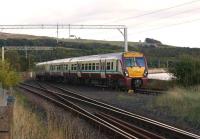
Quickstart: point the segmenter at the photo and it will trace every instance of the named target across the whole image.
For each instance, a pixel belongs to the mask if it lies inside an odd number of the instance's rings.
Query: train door
[[[101,78],[106,78],[105,67],[106,69],[106,60],[100,60],[101,70]]]

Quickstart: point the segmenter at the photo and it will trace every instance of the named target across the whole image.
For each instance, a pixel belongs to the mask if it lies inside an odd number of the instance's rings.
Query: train
[[[147,84],[148,78],[147,79],[148,73],[148,68],[146,59],[143,53],[137,52],[131,51],[133,52],[123,52],[103,54],[77,57],[67,58],[49,61],[37,63],[36,66],[36,79],[39,80],[53,81],[70,83],[79,84],[83,84],[100,86],[104,86],[118,88],[124,88],[129,90],[133,90],[141,87]]]

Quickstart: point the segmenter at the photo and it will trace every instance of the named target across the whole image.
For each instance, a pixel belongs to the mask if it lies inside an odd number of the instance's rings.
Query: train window
[[[135,59],[137,66],[141,67],[145,67],[145,61],[144,57],[136,57]]]
[[[111,70],[113,70],[113,62],[111,62]]]
[[[110,62],[107,62],[106,70],[110,70]]]
[[[74,64],[74,70],[77,70],[77,64]]]
[[[95,70],[95,63],[92,63],[92,70]]]
[[[133,58],[125,58],[125,66],[127,67],[131,67],[135,66],[135,59]]]
[[[74,70],[74,64],[71,65],[71,70]]]
[[[65,65],[65,70],[68,70],[68,65]]]
[[[85,64],[85,70],[88,70],[88,64]]]
[[[82,70],[84,70],[84,64],[82,64],[81,69]]]
[[[89,63],[89,69],[87,70],[91,70],[91,63]]]
[[[96,70],[99,70],[99,63],[96,63]]]

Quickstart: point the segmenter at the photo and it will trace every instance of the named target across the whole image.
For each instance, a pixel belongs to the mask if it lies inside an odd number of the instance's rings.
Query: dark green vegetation
[[[174,74],[174,75],[177,79],[177,82],[184,86],[196,85],[200,84],[200,59],[195,57],[188,56],[185,56],[181,57],[179,61],[174,65],[175,66],[170,68],[170,72]]]
[[[7,40],[1,39],[0,41],[0,45],[9,46],[48,46],[56,48],[51,51],[28,51],[28,56],[26,59],[24,51],[6,51],[5,57],[11,64],[14,67],[19,71],[25,71],[30,70],[34,68],[34,63],[39,62],[56,59],[86,55],[99,54],[117,52],[121,52],[125,49],[121,46],[123,46],[123,42],[116,41],[106,41],[84,40],[65,39],[59,40],[58,45],[56,40],[52,38],[44,38],[40,39],[5,39]],[[147,58],[149,67],[162,67],[164,68],[169,67],[173,67],[174,63],[179,60],[181,55],[186,54],[199,58],[200,56],[200,49],[192,48],[187,48],[175,47],[164,45],[161,42],[157,43],[158,47],[147,46],[147,45],[135,42],[129,42],[129,51],[136,51],[143,52]],[[151,39],[147,41],[152,41]]]

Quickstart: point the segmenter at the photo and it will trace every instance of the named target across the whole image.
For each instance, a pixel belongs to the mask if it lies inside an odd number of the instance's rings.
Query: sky
[[[200,0],[128,0],[59,0],[0,0],[1,5],[0,12],[0,24],[61,24],[83,24],[121,25],[126,25],[128,28],[128,41],[144,41],[145,38],[153,38],[159,40],[163,43],[177,46],[188,47],[200,47]],[[71,30],[71,34],[84,39],[116,40],[122,41],[123,37],[118,30]],[[22,34],[45,35],[56,37],[56,30],[7,30],[5,29],[0,31],[7,32],[21,33]],[[67,30],[59,30],[59,38],[67,38],[69,35]]]

